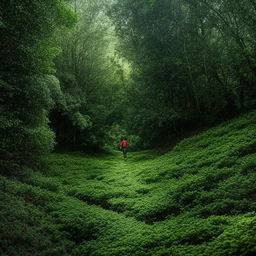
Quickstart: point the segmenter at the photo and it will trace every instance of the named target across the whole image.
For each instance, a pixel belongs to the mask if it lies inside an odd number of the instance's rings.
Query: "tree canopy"
[[[169,136],[176,131],[194,127],[207,126],[243,111],[255,107],[255,17],[255,2],[247,0],[242,3],[238,1],[212,1],[202,0],[198,1],[188,0],[179,1],[175,0],[143,1],[120,0],[115,3],[110,11],[110,15],[114,23],[117,34],[119,36],[121,53],[132,65],[131,95],[129,99],[131,103],[130,128],[135,132],[153,142],[165,135]]]

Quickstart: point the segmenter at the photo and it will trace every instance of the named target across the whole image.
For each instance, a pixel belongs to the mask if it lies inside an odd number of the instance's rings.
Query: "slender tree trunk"
[[[239,96],[241,108],[242,112],[244,110],[245,106],[244,102],[245,102],[244,98],[245,98],[244,86],[242,85],[241,84],[240,89]]]
[[[76,147],[76,142],[77,133],[76,129],[77,131],[76,127],[74,127],[73,136],[73,148],[75,151]]]
[[[192,73],[192,70],[188,55],[187,50],[185,38],[184,39],[184,52],[187,64],[189,76],[191,84],[192,90],[192,95],[191,95],[193,100],[195,103],[197,109],[200,114],[201,111],[199,105],[198,97],[197,97],[195,89],[195,85]]]

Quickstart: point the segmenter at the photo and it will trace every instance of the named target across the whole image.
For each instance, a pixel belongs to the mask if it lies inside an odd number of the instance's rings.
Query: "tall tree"
[[[65,147],[71,149],[80,149],[100,147],[104,144],[104,139],[107,131],[114,121],[113,117],[119,110],[115,95],[120,94],[120,78],[117,59],[115,60],[113,47],[113,30],[111,27],[109,19],[106,15],[106,9],[109,1],[75,1],[74,6],[79,18],[76,27],[66,35],[62,35],[62,54],[56,59],[57,71],[57,75],[61,83],[61,89],[64,95],[65,104],[58,104],[51,115],[52,125],[57,135],[57,139],[59,147]]]
[[[59,52],[59,49],[54,35],[61,28],[65,26],[71,26],[75,21],[75,15],[67,8],[62,0],[28,1],[9,0],[1,2],[1,20],[0,27],[2,36],[0,49],[1,53],[1,72],[0,89],[1,87],[0,130],[1,170],[13,170],[18,167],[24,165],[34,165],[38,156],[48,152],[53,148],[54,142],[54,133],[49,129],[47,114],[53,104],[54,91],[58,90],[58,81],[52,76],[55,70],[53,60]]]
[[[130,116],[136,121],[131,122],[130,128],[144,137],[149,142],[159,141],[159,137],[170,136],[174,131],[210,124],[249,108],[255,107],[255,52],[254,40],[255,34],[253,27],[255,19],[244,19],[244,16],[255,17],[255,6],[252,1],[247,1],[243,4],[232,1],[184,0],[180,1],[176,0],[142,1],[120,0],[113,4],[110,14],[121,42],[120,46],[122,55],[132,64],[132,73],[133,81],[130,88],[131,92],[130,103],[134,106]]]

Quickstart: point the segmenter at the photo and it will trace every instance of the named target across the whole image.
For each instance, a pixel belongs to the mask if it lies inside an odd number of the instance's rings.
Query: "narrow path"
[[[121,152],[116,151],[113,155],[109,155],[93,157],[80,154],[54,154],[49,157],[50,166],[49,175],[54,179],[56,183],[61,181],[60,190],[66,195],[74,197],[85,202],[90,205],[96,205],[108,210],[109,210],[119,213],[123,213],[127,216],[133,216],[133,205],[142,201],[145,194],[150,191],[150,185],[145,183],[142,179],[140,173],[144,171],[144,168],[149,168],[147,157],[150,159],[154,157],[153,152],[149,158],[148,153],[129,153],[127,162],[123,160]]]

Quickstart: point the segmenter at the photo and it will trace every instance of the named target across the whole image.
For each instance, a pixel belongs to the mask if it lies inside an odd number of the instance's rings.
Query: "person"
[[[120,146],[121,151],[122,149],[124,160],[127,160],[127,156],[128,144],[127,138],[123,138],[121,141]]]

